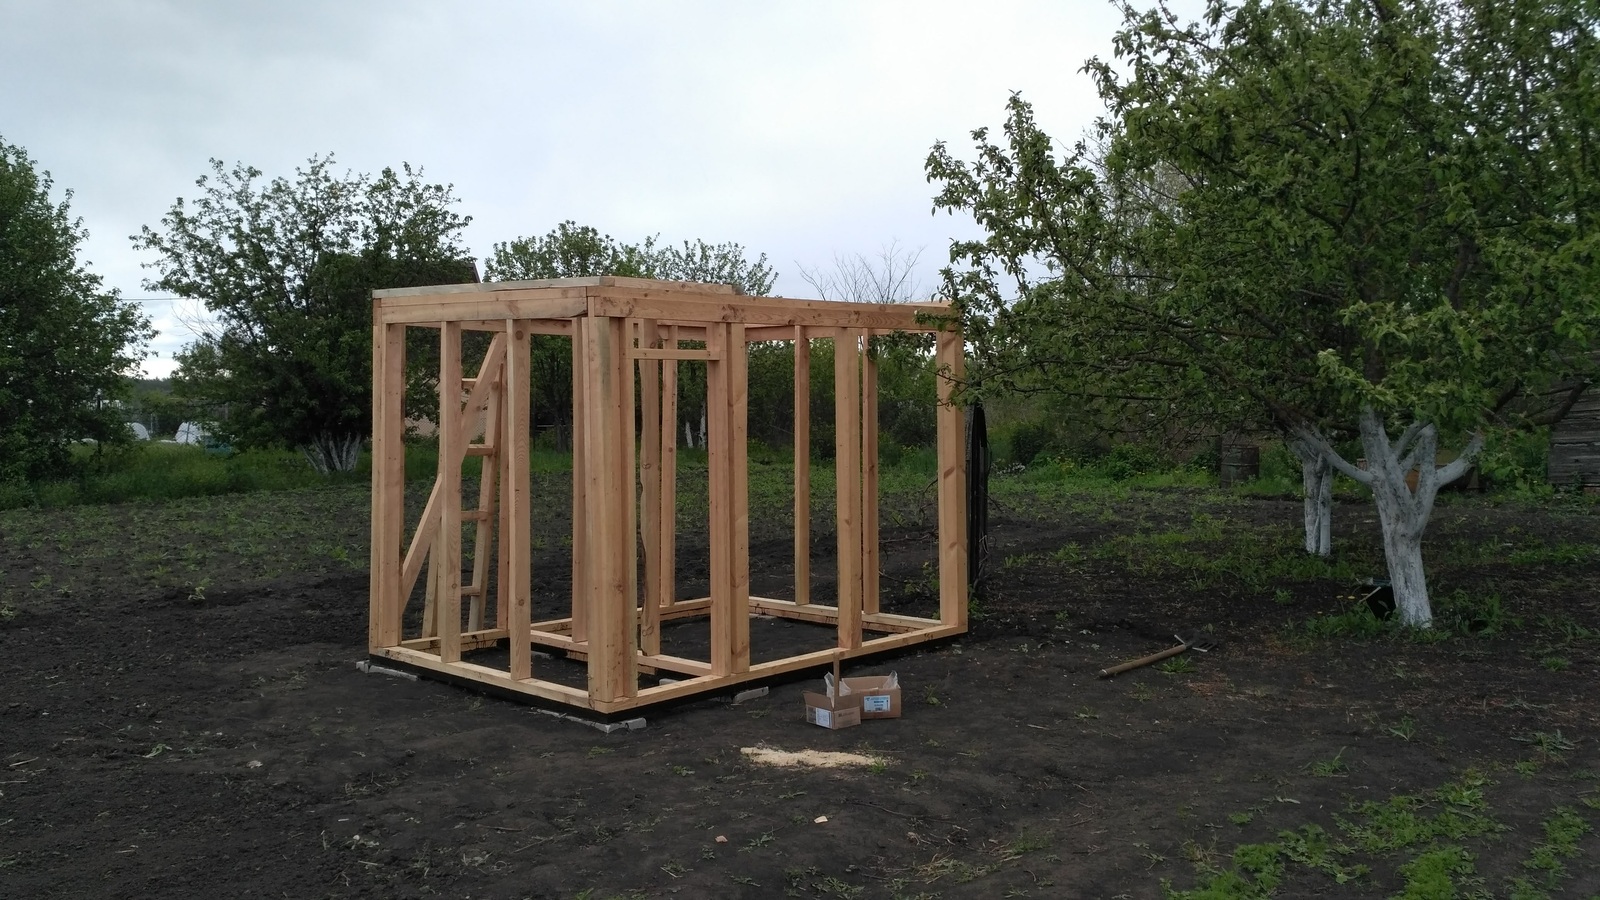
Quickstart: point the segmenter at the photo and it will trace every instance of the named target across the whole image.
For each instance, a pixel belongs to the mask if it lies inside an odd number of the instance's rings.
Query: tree
[[[378,177],[335,173],[333,156],[313,157],[291,180],[280,177],[261,185],[262,172],[239,163],[231,171],[212,159],[212,174],[196,181],[202,193],[191,207],[180,197],[156,229],[145,226],[134,246],[155,252],[158,278],[147,281],[148,288],[202,301],[218,322],[182,353],[176,378],[181,391],[231,412],[223,428],[243,446],[281,444],[299,447],[318,472],[352,471],[371,425],[371,290],[477,280],[475,269],[458,240],[468,221],[450,209],[456,201],[449,186],[424,183],[420,169],[384,169]]]
[[[896,240],[880,248],[876,260],[861,254],[835,254],[832,269],[800,267],[801,277],[816,293],[819,299],[852,302],[907,303],[924,301],[930,298],[916,276],[916,266],[923,250],[912,251],[901,248]]]
[[[738,243],[708,244],[702,240],[661,247],[654,235],[637,244],[625,244],[589,226],[581,226],[569,220],[542,236],[526,237],[494,244],[491,256],[485,260],[485,279],[492,281],[532,280],[606,275],[733,285],[742,295],[764,296],[770,293],[776,276],[763,253],[755,261],[747,260],[745,249]],[[570,376],[572,361],[570,340],[555,336],[535,336],[532,348],[533,395],[537,419],[547,414],[557,430],[559,445],[565,447],[570,436],[572,400]],[[692,424],[697,415],[703,432],[704,373],[691,365],[680,380],[680,414],[686,415],[685,424]]]
[[[936,386],[932,335],[906,333],[874,336],[868,347],[878,365],[878,401],[880,432],[883,442],[896,450],[905,446],[928,446],[935,433]],[[865,303],[913,303],[931,300],[931,291],[926,290],[915,273],[923,249],[910,250],[891,239],[873,258],[861,253],[835,255],[831,269],[801,267],[801,278],[824,300]],[[813,375],[814,411],[831,404],[832,376],[822,383]],[[831,342],[817,341],[812,348],[813,358],[823,349],[831,366]]]
[[[46,478],[59,473],[69,459],[69,445],[84,438],[104,443],[124,443],[132,436],[116,402],[126,394],[127,375],[145,357],[144,346],[154,333],[136,303],[122,300],[78,260],[79,247],[88,232],[69,213],[70,190],[58,204],[51,201],[52,178],[37,169],[25,151],[0,139],[0,483]]]
[[[1321,0],[1250,0],[1237,6],[1210,0],[1203,23],[1182,24],[1163,6],[1144,13],[1127,6],[1115,46],[1127,75],[1096,59],[1087,65],[1108,111],[1096,130],[1109,149],[1098,172],[1083,141],[1060,160],[1025,102],[1013,96],[1002,148],[978,130],[979,159],[969,167],[937,145],[927,163],[939,207],[971,211],[988,235],[955,245],[945,282],[998,373],[1043,372],[1057,390],[1111,393],[1269,422],[1291,437],[1307,468],[1309,546],[1312,498],[1325,496],[1312,468],[1330,467],[1372,488],[1401,621],[1424,628],[1432,622],[1420,545],[1438,488],[1466,470],[1481,448],[1483,430],[1507,418],[1512,396],[1542,389],[1581,367],[1596,322],[1597,159],[1592,150],[1600,131],[1600,85],[1595,78],[1597,13],[1581,0]],[[1358,435],[1367,467],[1346,459],[1334,446],[1341,435]],[[1453,462],[1436,464],[1441,440],[1461,447]],[[1144,202],[1162,184],[1173,185],[1164,204]],[[1016,299],[1002,295],[1002,276],[1017,283]]]

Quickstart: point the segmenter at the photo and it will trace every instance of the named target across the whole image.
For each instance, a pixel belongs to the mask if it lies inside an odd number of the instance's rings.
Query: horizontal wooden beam
[[[634,359],[679,360],[716,360],[721,358],[721,354],[714,351],[702,349],[673,349],[651,348],[635,348],[628,351],[630,357]]]
[[[506,629],[499,628],[462,632],[461,639],[463,651],[495,646],[499,641],[507,638],[509,633]],[[403,640],[399,645],[404,648],[435,653],[441,640],[437,637]]]
[[[381,323],[388,324],[419,324],[495,319],[562,319],[585,314],[588,303],[578,298],[538,296],[538,292],[509,292],[464,298],[432,298],[432,302],[379,307],[374,311]]]
[[[788,601],[752,597],[750,603],[752,611],[780,618],[824,624],[836,624],[839,614],[836,606],[811,603],[801,605]],[[862,614],[861,620],[863,629],[871,631],[893,633],[907,633],[942,624],[938,620],[882,613]]]
[[[892,304],[849,303],[732,296],[690,291],[638,290],[614,288],[595,288],[590,290],[589,315],[765,325],[871,328],[923,332],[938,331],[937,325],[918,324],[917,315],[933,310]]]
[[[650,667],[698,677],[711,674],[711,667],[709,662],[662,654],[637,656],[640,668]]]
[[[518,692],[536,698],[599,711],[599,705],[591,701],[586,690],[534,678],[514,680],[506,672],[470,663],[460,662],[448,664],[440,662],[437,656],[402,647],[377,649],[372,655],[492,687]]]

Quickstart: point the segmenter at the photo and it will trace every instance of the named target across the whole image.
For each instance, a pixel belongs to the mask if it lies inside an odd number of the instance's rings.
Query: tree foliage
[[[423,182],[420,169],[384,170],[377,176],[336,172],[333,156],[314,157],[290,179],[279,177],[263,183],[261,170],[239,164],[230,169],[213,159],[211,174],[196,181],[202,194],[191,204],[179,197],[156,230],[146,225],[133,242],[157,255],[148,287],[203,301],[217,325],[180,354],[179,389],[228,412],[222,430],[242,445],[286,444],[301,447],[318,471],[351,470],[371,425],[371,290],[470,281],[477,275],[458,237],[469,220],[455,213],[451,187]]]
[[[637,244],[625,244],[595,229],[568,220],[546,234],[494,244],[491,256],[485,261],[485,279],[492,281],[513,281],[608,275],[730,285],[749,297],[770,295],[776,275],[764,254],[750,261],[743,246],[736,243],[709,244],[702,240],[662,246],[654,235]],[[556,429],[558,445],[565,447],[571,435],[571,341],[558,336],[534,336],[532,350],[534,419]],[[680,366],[680,417],[692,430],[702,422],[705,395],[704,372],[701,366]]]
[[[83,439],[114,443],[126,442],[131,434],[117,405],[153,331],[135,303],[122,300],[78,260],[79,247],[88,234],[69,212],[70,190],[59,203],[49,197],[53,183],[48,173],[40,171],[22,148],[0,140],[0,483],[57,476],[68,460],[71,443]]]
[[[1084,397],[1130,400],[1156,412],[1269,424],[1299,438],[1324,461],[1374,487],[1402,611],[1414,625],[1429,621],[1418,548],[1439,481],[1433,458],[1439,441],[1463,441],[1459,467],[1476,454],[1482,429],[1507,415],[1509,398],[1580,369],[1596,322],[1597,130],[1600,126],[1595,7],[1583,0],[1251,0],[1235,5],[1209,0],[1203,22],[1181,23],[1165,6],[1142,12],[1127,5],[1115,45],[1121,68],[1095,59],[1086,65],[1107,108],[1092,137],[1060,153],[1020,97],[1011,98],[1003,145],[976,130],[977,160],[968,165],[937,145],[927,163],[939,207],[972,213],[987,236],[954,245],[945,288],[964,309],[991,386],[1029,384]],[[1334,436],[1360,434],[1371,469],[1360,470],[1333,450]],[[1423,473],[1415,496],[1403,488],[1406,469]]]

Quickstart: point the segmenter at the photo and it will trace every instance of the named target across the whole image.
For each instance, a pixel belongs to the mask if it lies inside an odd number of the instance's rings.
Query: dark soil
[[[1449,639],[1306,637],[1306,620],[1355,607],[1354,579],[1255,580],[1167,565],[1157,537],[1122,553],[1118,537],[1184,532],[1200,514],[1226,519],[1222,537],[1183,545],[1213,556],[1242,533],[1293,545],[1299,504],[1189,491],[1105,491],[1035,497],[1019,487],[994,509],[991,581],[968,637],[939,648],[851,668],[850,675],[897,671],[904,690],[904,717],[834,732],[804,724],[799,681],[742,704],[713,699],[650,712],[644,731],[609,734],[446,684],[359,673],[366,640],[365,491],[339,490],[77,511],[4,514],[0,535],[0,897],[690,897],[1154,897],[1196,884],[1197,866],[1226,866],[1235,846],[1315,823],[1329,830],[1352,803],[1432,790],[1473,768],[1486,776],[1490,812],[1507,830],[1471,847],[1484,891],[1504,897],[1557,806],[1574,807],[1594,826],[1600,735],[1600,514],[1580,502],[1540,506],[1461,500],[1440,506],[1428,543],[1435,595],[1469,611]],[[911,495],[886,512],[885,601],[912,608],[927,601],[924,498]],[[1372,872],[1347,883],[1293,869],[1277,896],[1388,897],[1405,883],[1395,859],[1371,858]],[[884,762],[855,769],[780,769],[753,764],[740,751],[752,747],[868,752]],[[1370,507],[1344,502],[1336,513],[1339,553],[1364,574],[1379,574]],[[1217,645],[1176,673],[1150,667],[1102,681],[1098,669],[1171,645],[1174,633]],[[754,528],[752,568],[778,592],[792,568],[781,519]],[[1590,830],[1551,896],[1600,894],[1600,839]],[[552,605],[566,585],[557,513],[536,562]],[[684,535],[682,590],[695,590],[696,533]],[[756,633],[804,640],[804,625],[762,622]],[[833,536],[820,524],[815,542],[825,563]]]

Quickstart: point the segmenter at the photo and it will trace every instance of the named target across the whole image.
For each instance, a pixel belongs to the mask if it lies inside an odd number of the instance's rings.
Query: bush
[[[1504,431],[1492,432],[1487,436],[1485,446],[1476,464],[1481,476],[1490,480],[1497,490],[1507,490],[1539,497],[1548,496],[1554,489],[1547,480],[1549,445],[1549,428],[1541,428],[1531,431]]]
[[[1011,464],[1028,465],[1041,455],[1054,448],[1056,437],[1054,426],[1046,421],[1018,422],[1009,429],[1002,430],[1000,442],[1006,451],[1005,461]]]
[[[1155,472],[1171,469],[1173,465],[1152,448],[1124,442],[1113,447],[1103,456],[1094,462],[1093,467],[1106,477],[1115,481],[1121,481]]]

